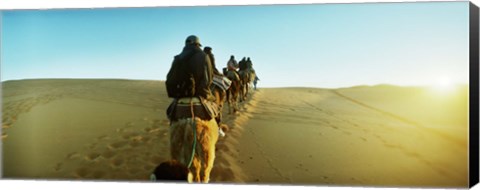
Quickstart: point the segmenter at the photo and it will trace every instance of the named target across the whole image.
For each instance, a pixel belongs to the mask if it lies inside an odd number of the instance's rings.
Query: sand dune
[[[445,116],[440,120],[449,120],[450,124],[454,123],[457,130],[438,128],[434,125],[427,125],[429,120],[402,114],[425,109],[425,104],[409,104],[416,95],[411,96],[407,99],[402,99],[403,94],[374,93],[382,87],[373,87],[360,90],[348,89],[332,90],[299,88],[277,89],[262,89],[258,94],[256,109],[248,113],[254,115],[244,126],[245,133],[239,140],[241,144],[239,161],[249,182],[295,184],[319,184],[365,186],[392,186],[455,187],[466,186],[468,173],[467,160],[467,133],[466,117],[462,120],[458,120],[455,114]],[[401,105],[408,104],[408,108],[396,109],[396,104]],[[398,91],[403,89],[399,87],[391,87]],[[456,131],[457,136],[449,135]],[[436,133],[431,130],[425,129],[435,129]]]
[[[246,103],[241,103],[241,112],[233,115],[224,114],[224,120],[230,128],[225,138],[220,139],[217,145],[217,155],[211,178],[211,183],[263,183],[380,186],[415,186],[466,187],[468,170],[467,143],[467,95],[460,94],[435,99],[423,89],[388,86],[365,87],[339,89],[289,88],[260,89],[253,94]],[[168,121],[164,112],[170,101],[166,95],[164,83],[160,81],[100,80],[25,80],[3,82],[2,102],[3,175],[7,178],[21,178],[147,181],[149,174],[157,164],[168,159]]]

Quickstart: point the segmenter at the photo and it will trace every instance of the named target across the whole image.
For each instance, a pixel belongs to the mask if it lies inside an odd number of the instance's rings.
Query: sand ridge
[[[252,114],[256,108],[258,99],[262,99],[262,92],[256,92],[251,95],[247,96],[247,100],[244,102],[239,104],[239,111],[235,114],[228,114],[227,109],[224,109],[224,122],[229,128],[227,135],[219,140],[216,147],[216,157],[214,167],[211,174],[212,183],[218,182],[237,183],[245,183],[246,177],[238,161],[239,153],[239,146],[241,146],[239,139],[245,131],[243,127],[253,115]]]

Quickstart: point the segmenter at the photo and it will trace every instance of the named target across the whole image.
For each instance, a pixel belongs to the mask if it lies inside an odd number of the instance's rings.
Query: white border
[[[94,8],[117,7],[147,7],[170,6],[195,6],[218,5],[253,5],[276,4],[300,4],[323,3],[364,3],[387,2],[432,2],[432,0],[378,0],[245,0],[241,1],[237,0],[228,1],[210,0],[181,0],[169,1],[147,0],[69,0],[0,0],[0,9],[40,9],[63,8]],[[465,0],[434,0],[435,2],[446,1],[467,1]],[[478,5],[480,0],[471,0]]]
[[[301,4],[324,3],[364,3],[387,2],[433,2],[428,0],[403,0],[405,1],[393,0],[245,0],[241,1],[237,0],[229,1],[207,0],[183,0],[169,1],[147,0],[0,0],[0,10],[25,9],[47,9],[70,8],[90,8],[125,7],[154,7],[177,6],[195,6],[218,5],[254,5],[277,4]],[[70,189],[74,190],[107,189],[114,189],[118,190],[131,189],[195,189],[218,190],[228,188],[229,190],[244,189],[265,189],[274,190],[299,189],[303,190],[316,189],[383,189],[387,188],[337,187],[313,186],[293,186],[271,185],[217,185],[213,184],[205,185],[177,184],[132,183],[126,182],[89,182],[67,181],[44,181],[22,180],[8,180],[2,179],[0,182],[1,189],[39,189],[58,190]],[[435,0],[435,2],[446,1],[466,1],[464,0]],[[480,0],[472,0],[470,1],[479,6]],[[473,189],[480,189],[480,185],[476,185]],[[400,189],[398,188],[388,188],[389,189]]]

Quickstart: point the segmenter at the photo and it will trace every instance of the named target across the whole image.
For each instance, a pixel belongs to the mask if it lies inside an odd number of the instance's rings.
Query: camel
[[[240,70],[239,73],[241,81],[240,94],[240,101],[246,101],[246,100],[251,84],[255,78],[255,73],[253,70],[247,69],[245,70]]]
[[[211,85],[211,90],[212,94],[215,98],[215,102],[217,105],[219,109],[219,116],[215,119],[217,119],[217,123],[220,123],[222,118],[222,112],[223,106],[227,98],[227,91],[231,84],[231,82],[229,81],[224,81],[229,79],[224,79],[224,76],[222,75],[214,75],[213,85]]]
[[[228,114],[235,113],[238,111],[238,105],[237,103],[240,92],[241,83],[240,78],[236,72],[234,71],[226,71],[224,68],[224,73],[231,82],[231,84],[227,91],[226,95],[227,97],[227,101],[229,105],[229,107]]]
[[[190,107],[195,118],[189,117],[184,117],[180,119],[171,121],[170,132],[170,136],[171,154],[172,160],[164,162],[157,166],[149,178],[153,181],[162,180],[177,180],[191,182],[199,182],[208,183],[215,156],[215,145],[218,140],[220,128],[224,131],[228,131],[228,126],[224,125],[218,126],[221,120],[221,116],[209,120],[203,119],[198,109],[192,106],[200,105],[199,99],[184,100],[180,99],[177,104],[183,109]],[[225,90],[228,86],[219,84],[217,79],[211,87],[211,91],[215,98],[215,102],[219,108],[220,113],[226,99],[226,94]],[[198,113],[199,117],[195,117],[195,113]],[[215,76],[219,78],[224,76]],[[183,112],[178,110],[176,112]],[[193,129],[195,126],[195,133]],[[196,140],[194,143],[194,137]]]

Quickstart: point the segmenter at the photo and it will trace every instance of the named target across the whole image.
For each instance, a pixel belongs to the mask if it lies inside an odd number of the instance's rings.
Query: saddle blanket
[[[213,83],[219,87],[223,90],[227,91],[230,86],[232,82],[227,77],[219,75],[214,75],[213,79]]]

